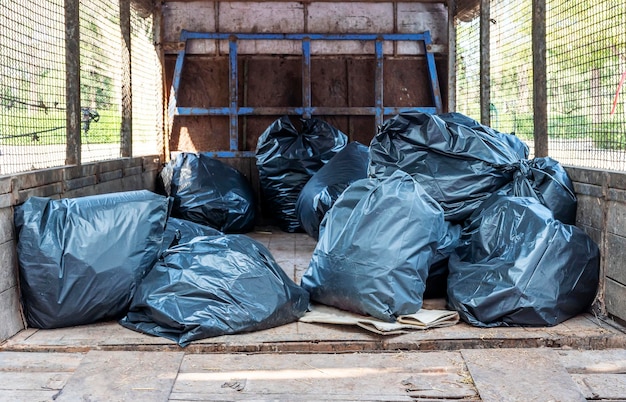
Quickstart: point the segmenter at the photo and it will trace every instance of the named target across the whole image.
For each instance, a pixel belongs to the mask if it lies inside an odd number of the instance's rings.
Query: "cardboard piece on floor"
[[[422,330],[432,328],[445,327],[455,325],[459,320],[459,316],[456,311],[444,310],[433,310],[421,309],[416,313],[409,315],[403,315],[399,317],[396,322],[389,323],[369,316],[365,316],[346,311],[333,307],[320,304],[311,304],[309,309],[299,321],[310,323],[318,323],[348,325],[355,325],[372,332],[383,335],[393,335],[406,333],[412,330]]]

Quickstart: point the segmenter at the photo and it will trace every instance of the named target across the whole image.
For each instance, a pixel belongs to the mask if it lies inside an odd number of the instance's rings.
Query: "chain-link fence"
[[[546,4],[546,24],[549,130],[551,154],[564,163],[608,169],[626,170],[626,94],[621,93],[620,87],[626,73],[626,4],[622,1],[604,0],[571,2],[548,0]]]
[[[145,18],[140,10],[131,7],[131,21],[132,99],[132,155],[146,155],[161,154],[164,148],[162,131],[164,126],[164,120],[162,102],[163,96],[162,71],[158,53],[154,45],[155,41],[153,37],[154,25],[152,18]]]
[[[63,0],[40,1],[30,0],[6,0],[1,9],[3,13],[0,24],[0,174],[5,174],[32,169],[43,168],[64,164],[65,157],[66,125],[65,108],[66,88],[65,74],[64,15]]]
[[[121,16],[121,1],[81,0],[78,5],[79,31],[79,65],[80,87],[75,95],[80,99],[80,163],[116,158],[123,156],[121,143],[125,116],[131,116],[132,155],[160,154],[162,142],[162,80],[161,69],[154,43],[153,20],[151,14],[130,9],[130,41],[124,39],[124,22]],[[67,85],[68,69],[66,57],[68,46],[66,26],[66,0],[6,0],[1,8],[0,29],[0,175],[64,165],[67,161],[68,113]],[[125,71],[129,76],[129,102],[124,102]],[[129,57],[124,58],[125,43],[130,43]]]
[[[80,86],[82,145],[81,153],[83,162],[111,159],[121,156],[122,98],[122,79],[124,66],[120,61],[122,57],[122,36],[120,32],[120,13],[119,2],[92,0],[80,0]]]
[[[532,149],[533,127],[533,110],[532,41],[531,37],[532,27],[532,0],[497,0],[491,2],[490,15],[490,89],[490,126],[502,132],[512,132],[527,142]]]
[[[546,0],[545,25],[546,29],[545,44],[546,51],[548,150],[549,155],[565,164],[606,169],[626,170],[626,95],[623,90],[626,73],[626,3],[607,0],[570,2],[563,0]],[[514,132],[528,143],[533,157],[533,113],[533,29],[531,0],[492,0],[490,4],[489,42],[491,126],[503,132]],[[480,120],[480,105],[475,104],[479,98],[480,78],[479,64],[480,44],[478,12],[472,20],[456,21],[457,35],[456,41],[457,51],[457,111]],[[473,61],[472,68],[468,68],[468,59]]]
[[[456,28],[457,32],[456,47],[456,111],[480,120],[480,65],[479,18],[475,18],[468,21],[458,21]]]

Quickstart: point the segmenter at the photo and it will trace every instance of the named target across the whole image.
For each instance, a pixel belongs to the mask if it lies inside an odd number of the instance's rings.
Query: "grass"
[[[59,110],[52,110],[47,113],[43,112],[14,111],[0,108],[0,143],[7,145],[53,145],[66,143],[66,124],[65,111]],[[82,142],[92,144],[114,144],[120,142],[121,116],[118,111],[98,111],[100,117],[97,122],[91,120],[88,130],[82,124]]]
[[[611,121],[597,122],[593,122],[591,118],[581,115],[558,115],[554,114],[548,117],[548,132],[549,138],[553,138],[577,140],[582,139],[591,138],[594,144],[598,148],[605,149],[626,150],[626,118],[621,117],[611,117]],[[500,116],[498,120],[493,120],[493,127],[502,132],[514,132],[519,138],[529,141],[533,139],[533,134],[534,126],[532,114],[517,114],[508,116]]]
[[[46,113],[42,111],[38,112],[0,108],[0,143],[4,145],[53,145],[66,143],[66,131],[65,110],[53,110]],[[550,138],[571,139],[591,138],[596,147],[603,149],[626,150],[626,119],[621,115],[611,117],[611,121],[596,123],[586,116],[578,115],[550,115],[548,131]],[[116,144],[120,142],[121,114],[115,110],[98,111],[99,117],[98,121],[90,121],[88,131],[82,130],[82,143],[87,144]],[[503,132],[513,132],[520,138],[524,140],[533,140],[533,114],[524,114],[518,113],[499,116],[492,116],[492,127]]]

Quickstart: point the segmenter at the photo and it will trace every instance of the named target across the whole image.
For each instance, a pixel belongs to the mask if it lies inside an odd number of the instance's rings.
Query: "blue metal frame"
[[[434,56],[430,49],[432,43],[430,32],[395,34],[318,34],[288,33],[223,33],[197,32],[181,30],[180,40],[185,44],[178,53],[174,71],[168,109],[170,134],[175,116],[229,116],[230,126],[230,149],[226,151],[211,152],[214,157],[226,157],[254,156],[255,151],[240,151],[238,140],[238,116],[255,115],[300,115],[306,119],[314,115],[374,115],[376,126],[382,125],[384,115],[391,115],[414,110],[430,113],[443,113],[443,107]],[[238,43],[242,40],[296,40],[302,42],[302,107],[238,107],[238,74],[237,61]],[[375,105],[371,107],[313,107],[311,99],[311,42],[316,40],[337,41],[375,41],[376,70],[375,75]],[[177,101],[188,39],[229,40],[229,106],[205,108],[191,107],[177,107]],[[384,41],[411,41],[423,43],[427,64],[430,86],[434,106],[396,107],[384,107],[383,102],[383,62],[384,58],[383,45]]]

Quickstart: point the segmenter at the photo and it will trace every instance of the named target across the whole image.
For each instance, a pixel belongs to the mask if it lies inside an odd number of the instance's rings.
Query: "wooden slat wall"
[[[166,2],[163,7],[163,45],[165,52],[166,88],[170,88],[180,30],[231,32],[263,32],[386,33],[431,31],[438,73],[444,103],[447,98],[447,46],[448,14],[445,3],[440,1],[402,2],[361,2],[357,5],[350,2],[202,2]],[[239,69],[239,97],[241,106],[302,106],[302,70],[299,44],[246,42],[240,46]],[[363,52],[363,44],[340,46],[341,54],[333,52],[337,44],[324,45],[321,53],[314,50],[311,67],[313,106],[351,107],[356,106],[374,106],[375,62],[373,52]],[[177,102],[178,106],[216,107],[228,105],[228,56],[224,46],[209,42],[190,42]],[[411,44],[388,44],[384,69],[384,106],[432,106],[425,59],[418,48]],[[228,118],[219,116],[175,117],[169,145],[171,151],[197,152],[228,150]],[[377,129],[373,116],[315,116],[325,120],[345,133],[354,141],[369,144]],[[255,151],[259,135],[279,116],[251,116],[239,118],[239,151]]]

